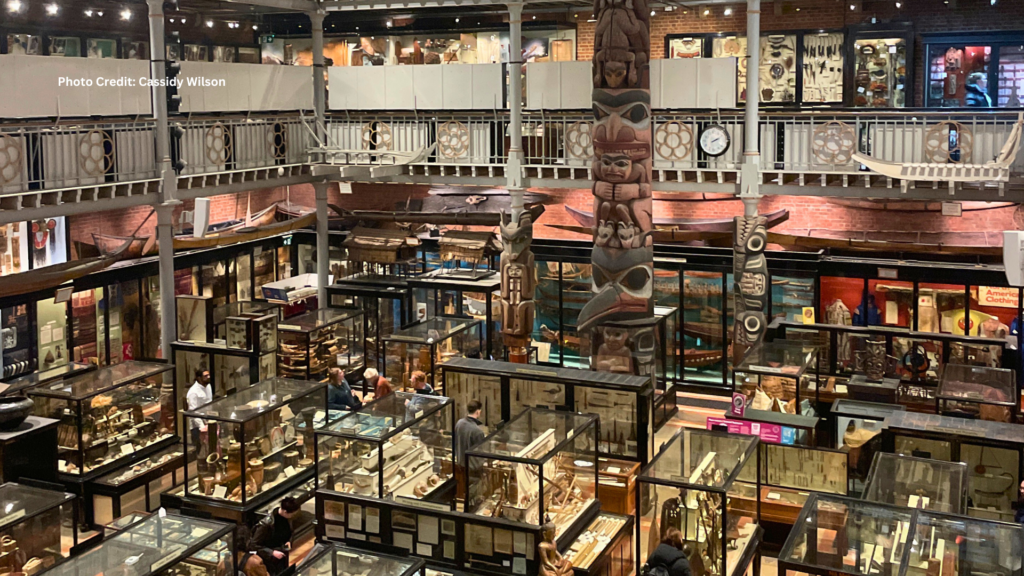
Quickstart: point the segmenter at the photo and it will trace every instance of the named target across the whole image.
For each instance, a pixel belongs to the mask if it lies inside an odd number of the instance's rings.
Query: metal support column
[[[758,73],[747,74],[746,98],[744,120],[744,161],[741,171],[741,188],[738,195],[743,201],[745,216],[755,216],[760,195],[759,186],[760,181],[759,128],[759,120],[758,116],[760,93]],[[747,0],[747,28],[748,68],[756,71],[760,56],[760,0]]]
[[[323,52],[324,48],[324,32],[323,25],[326,13],[320,10],[308,13],[311,23],[312,35],[314,106],[316,117],[316,134],[321,142],[325,142],[326,122],[325,114],[326,110],[326,103],[325,60]]]
[[[159,252],[159,272],[161,327],[161,351],[163,359],[171,361],[171,344],[176,338],[175,322],[176,314],[174,286],[173,210],[179,202],[175,200],[177,179],[171,163],[167,100],[167,88],[155,81],[151,91],[153,113],[156,121],[155,150],[162,182],[160,197],[160,203],[157,207],[157,229]],[[166,74],[164,13],[162,0],[148,0],[151,56],[151,79],[156,80],[164,78]]]
[[[330,264],[329,241],[329,219],[328,194],[329,184],[325,182],[314,182],[317,221],[316,236],[318,304],[320,309],[327,309],[328,303],[327,287],[329,283]],[[323,26],[326,13],[320,10],[307,13],[311,22],[312,36],[314,103],[316,117],[316,135],[322,143],[326,143],[326,96],[324,46],[324,33]]]
[[[328,196],[329,182],[314,182],[317,220],[316,234],[317,274],[317,281],[319,308],[324,309],[328,307],[328,298],[326,289],[329,284],[330,259],[329,254],[329,219]]]
[[[509,89],[510,122],[509,129],[510,143],[506,168],[507,187],[510,193],[512,217],[514,222],[524,210],[524,195],[522,185],[522,167],[523,161],[522,138],[522,50],[521,46],[522,30],[522,3],[508,3],[510,28],[510,58],[508,72],[510,76]]]

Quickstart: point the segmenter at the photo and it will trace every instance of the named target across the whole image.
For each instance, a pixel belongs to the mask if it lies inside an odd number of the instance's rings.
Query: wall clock
[[[719,124],[708,124],[701,133],[699,139],[699,145],[702,152],[708,156],[718,158],[727,152],[730,146],[730,137],[725,127]]]

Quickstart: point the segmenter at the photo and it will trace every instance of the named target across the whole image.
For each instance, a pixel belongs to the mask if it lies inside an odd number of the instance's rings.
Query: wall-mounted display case
[[[948,364],[943,369],[936,395],[936,412],[940,414],[1000,422],[1016,422],[1019,411],[1020,396],[1017,392],[1016,376],[1012,370],[988,367]]]
[[[883,437],[886,451],[900,454],[966,464],[968,472],[968,498],[971,505],[967,512],[972,516],[997,520],[1013,520],[1012,502],[1016,501],[1022,474],[1024,440],[1019,425],[912,412],[897,412],[888,418]]]
[[[995,32],[987,34],[968,33],[952,34],[922,35],[922,43],[925,51],[924,60],[926,70],[924,103],[926,107],[976,107],[1020,108],[1024,96],[1024,86],[1017,74],[1024,69],[1024,37],[1018,32]]]
[[[415,503],[425,502],[432,506],[452,506],[455,490],[452,433],[455,417],[453,400],[445,397],[396,392],[367,404],[357,411],[347,413],[316,433],[317,457],[317,485],[336,492]]]
[[[456,358],[442,366],[446,394],[454,400],[457,415],[464,414],[468,402],[475,399],[483,404],[481,422],[493,430],[501,421],[509,421],[525,409],[536,407],[594,414],[600,417],[599,453],[604,456],[646,463],[654,452],[653,403],[653,378],[623,374],[489,361],[467,358]]]
[[[235,574],[235,556],[234,525],[183,516],[154,514],[130,526],[85,552],[61,564],[48,572],[54,576],[77,576],[120,573],[135,576],[179,575],[184,574],[199,576],[231,576]]]
[[[207,428],[207,433],[201,437],[201,445],[193,446],[191,437],[185,439],[186,448],[196,453],[198,469],[196,474],[186,473],[185,500],[191,505],[204,505],[221,517],[235,518],[248,513],[313,475],[315,452],[314,431],[327,423],[327,388],[323,383],[273,378],[184,414],[186,421],[199,418]]]
[[[948,462],[889,453],[876,453],[864,490],[863,497],[867,501],[952,514],[965,514],[967,510],[967,489],[968,473],[966,464],[959,462]]]
[[[501,329],[500,295],[501,281],[500,274],[493,272],[485,272],[482,276],[474,277],[461,274],[454,275],[442,269],[409,278],[408,283],[412,298],[413,321],[417,321],[438,317],[455,317],[470,318],[483,322],[483,358],[504,359]]]
[[[409,326],[392,334],[384,339],[386,352],[384,374],[390,381],[393,389],[411,389],[411,374],[417,370],[426,373],[428,383],[432,385],[436,391],[444,393],[443,379],[440,368],[442,364],[459,357],[480,358],[483,340],[482,333],[483,323],[477,320],[439,316]]]
[[[370,575],[385,576],[424,576],[424,561],[420,559],[387,555],[374,552],[335,546],[326,546],[316,551],[299,564],[296,571],[297,576],[366,576]]]
[[[363,312],[355,309],[324,308],[286,319],[278,325],[278,374],[283,377],[326,382],[331,368],[339,367],[356,377],[361,376],[365,365],[363,331]]]
[[[585,517],[591,507],[598,507],[597,434],[598,420],[596,416],[546,410],[533,408],[525,411],[466,452],[467,485],[466,512],[480,516],[522,522],[539,526],[545,524],[545,516],[556,526],[556,535],[570,531],[578,520]]]
[[[834,423],[832,445],[838,449],[846,451],[848,455],[850,482],[849,493],[858,495],[862,493],[871,466],[876,454],[880,452],[883,445],[881,433],[885,425],[885,419],[895,412],[904,410],[904,406],[845,399],[837,399],[833,403],[830,415]]]
[[[146,513],[156,511],[160,506],[160,494],[183,483],[185,460],[180,443],[168,447],[140,461],[127,469],[117,470],[91,481],[88,492],[91,496],[94,523],[98,525],[106,525],[127,514],[138,512]],[[190,464],[194,470],[196,464],[193,460]]]
[[[4,548],[0,554],[0,562],[12,571],[35,574],[50,568],[64,561],[73,547],[78,544],[77,524],[75,520],[74,495],[15,483],[0,484],[0,507],[5,511],[0,518],[0,538],[4,543]]]
[[[59,470],[65,477],[88,479],[136,461],[174,442],[177,436],[176,399],[173,385],[160,384],[163,374],[174,369],[168,364],[129,361],[28,390],[28,394],[34,401],[36,415],[59,420],[58,431]]]
[[[330,306],[336,308],[355,308],[363,311],[363,326],[364,348],[366,356],[366,367],[372,367],[383,373],[385,355],[384,338],[412,322],[410,292],[404,279],[384,276],[352,276],[337,282],[327,288]]]
[[[683,429],[670,440],[648,466],[643,469],[637,483],[637,502],[650,502],[637,523],[638,552],[635,567],[637,573],[670,528],[679,529],[685,544],[689,544],[691,570],[718,576],[739,576],[746,573],[752,562],[759,562],[759,547],[763,532],[760,522],[758,498],[760,491],[758,437],[692,429]]]

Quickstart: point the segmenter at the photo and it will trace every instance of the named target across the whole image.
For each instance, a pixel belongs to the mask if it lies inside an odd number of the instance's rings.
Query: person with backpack
[[[641,576],[691,576],[691,568],[686,554],[683,550],[684,546],[681,532],[675,528],[669,528],[657,547],[648,559],[641,572]]]

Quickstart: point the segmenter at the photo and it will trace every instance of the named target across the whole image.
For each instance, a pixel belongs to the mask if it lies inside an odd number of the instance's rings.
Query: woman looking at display
[[[686,576],[691,576],[691,568],[685,552],[681,532],[675,528],[669,528],[659,544],[649,558],[641,571],[641,575]]]
[[[349,384],[346,379],[344,370],[335,367],[330,369],[330,375],[328,389],[328,408],[331,410],[355,411],[362,407],[362,403],[354,394]]]

